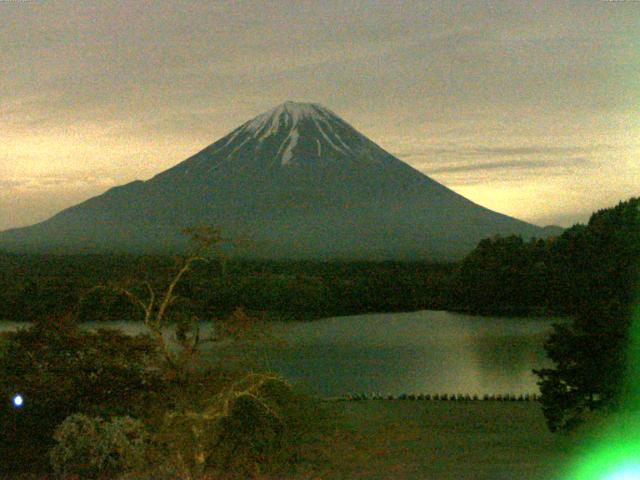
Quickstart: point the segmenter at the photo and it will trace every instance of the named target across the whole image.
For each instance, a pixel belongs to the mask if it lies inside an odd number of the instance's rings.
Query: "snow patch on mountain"
[[[281,165],[292,165],[299,160],[294,153],[297,146],[301,147],[302,151],[309,151],[309,145],[302,145],[309,142],[309,132],[317,131],[317,138],[310,140],[316,151],[315,157],[319,159],[324,155],[331,155],[332,150],[341,156],[355,156],[360,148],[355,148],[338,133],[346,128],[353,129],[332,112],[319,104],[287,101],[245,123],[224,142],[218,149],[230,148],[229,156],[245,145],[250,139],[256,154],[262,150],[263,146],[269,144],[276,136],[278,144],[277,153],[274,159]],[[354,135],[361,139],[362,135],[354,131]]]
[[[318,120],[314,118],[313,121],[315,124],[319,132],[326,141],[336,150],[342,153],[346,153],[341,147],[337,145],[332,141],[330,137],[324,130],[322,126]]]
[[[251,139],[252,138],[248,137],[244,139],[239,143],[239,144],[235,146],[227,156],[229,157],[239,150],[242,147],[250,141]]]
[[[282,158],[282,165],[287,165],[291,161],[293,154],[293,150],[297,144],[299,138],[299,134],[297,129],[293,129],[285,141],[286,142],[282,145],[287,144],[286,148],[283,153]]]
[[[294,130],[303,119],[322,119],[322,114],[325,109],[320,105],[309,103],[301,103],[288,101],[258,116],[246,123],[243,127],[244,131],[253,133],[256,138],[260,141],[278,133],[281,126]]]

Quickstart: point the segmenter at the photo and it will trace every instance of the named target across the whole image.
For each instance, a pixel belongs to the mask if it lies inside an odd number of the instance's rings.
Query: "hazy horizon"
[[[321,2],[292,2],[273,4],[172,3],[100,2],[0,2],[0,12],[6,24],[0,33],[0,59],[7,68],[0,86],[0,121],[5,137],[0,149],[0,230],[33,224],[116,185],[147,179],[185,159],[244,122],[286,100],[317,102],[326,106],[397,158],[482,206],[539,225],[585,223],[591,212],[639,194],[640,121],[637,116],[640,9],[632,2],[555,3],[537,2],[444,2],[428,5],[423,2]]]

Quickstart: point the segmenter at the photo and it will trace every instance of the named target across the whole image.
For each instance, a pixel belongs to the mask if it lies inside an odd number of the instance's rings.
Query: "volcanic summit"
[[[250,258],[367,259],[425,259],[438,260],[458,257],[470,251],[481,239],[495,235],[519,234],[526,238],[547,236],[546,230],[477,205],[416,170],[384,150],[325,107],[312,103],[285,102],[245,123],[214,143],[184,161],[146,181],[137,181],[117,187],[61,212],[37,225],[0,232],[0,248],[17,251],[112,252],[152,252],[171,251],[185,245],[181,230],[189,226],[206,224],[219,228],[225,237],[242,240],[236,255]]]

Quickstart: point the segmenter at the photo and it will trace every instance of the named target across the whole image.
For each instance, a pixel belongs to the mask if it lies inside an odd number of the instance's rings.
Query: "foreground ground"
[[[546,428],[539,404],[535,402],[497,402],[489,401],[465,402],[443,401],[369,401],[356,402],[324,402],[331,426],[304,453],[298,473],[287,480],[554,480],[563,480],[562,470],[571,459],[573,446],[581,442],[574,436],[551,434]],[[286,480],[280,476],[259,476],[251,478],[274,480]],[[19,477],[22,480],[44,480],[40,475]],[[17,477],[3,477],[2,480],[17,480]],[[217,477],[206,476],[206,480],[212,480]]]
[[[330,479],[368,479],[501,480],[550,480],[561,479],[560,469],[570,457],[571,438],[551,433],[547,430],[538,404],[534,402],[455,402],[433,401],[368,401],[364,402],[336,402],[327,405],[336,422],[331,441],[319,444],[317,452],[309,452],[309,470],[314,472],[301,478]]]

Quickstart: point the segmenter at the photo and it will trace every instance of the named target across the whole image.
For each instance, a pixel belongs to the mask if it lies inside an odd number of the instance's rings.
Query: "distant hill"
[[[180,229],[198,224],[218,226],[225,236],[242,240],[236,254],[247,257],[275,258],[356,259],[452,259],[468,253],[483,238],[494,235],[518,234],[526,238],[556,235],[561,229],[537,226],[491,211],[468,200],[409,166],[384,150],[327,109],[317,104],[287,102],[239,126],[227,135],[186,160],[146,181],[137,181],[110,189],[105,193],[63,211],[38,225],[0,232],[0,248],[16,251],[101,252],[108,251],[155,252],[173,250],[185,244]]]

